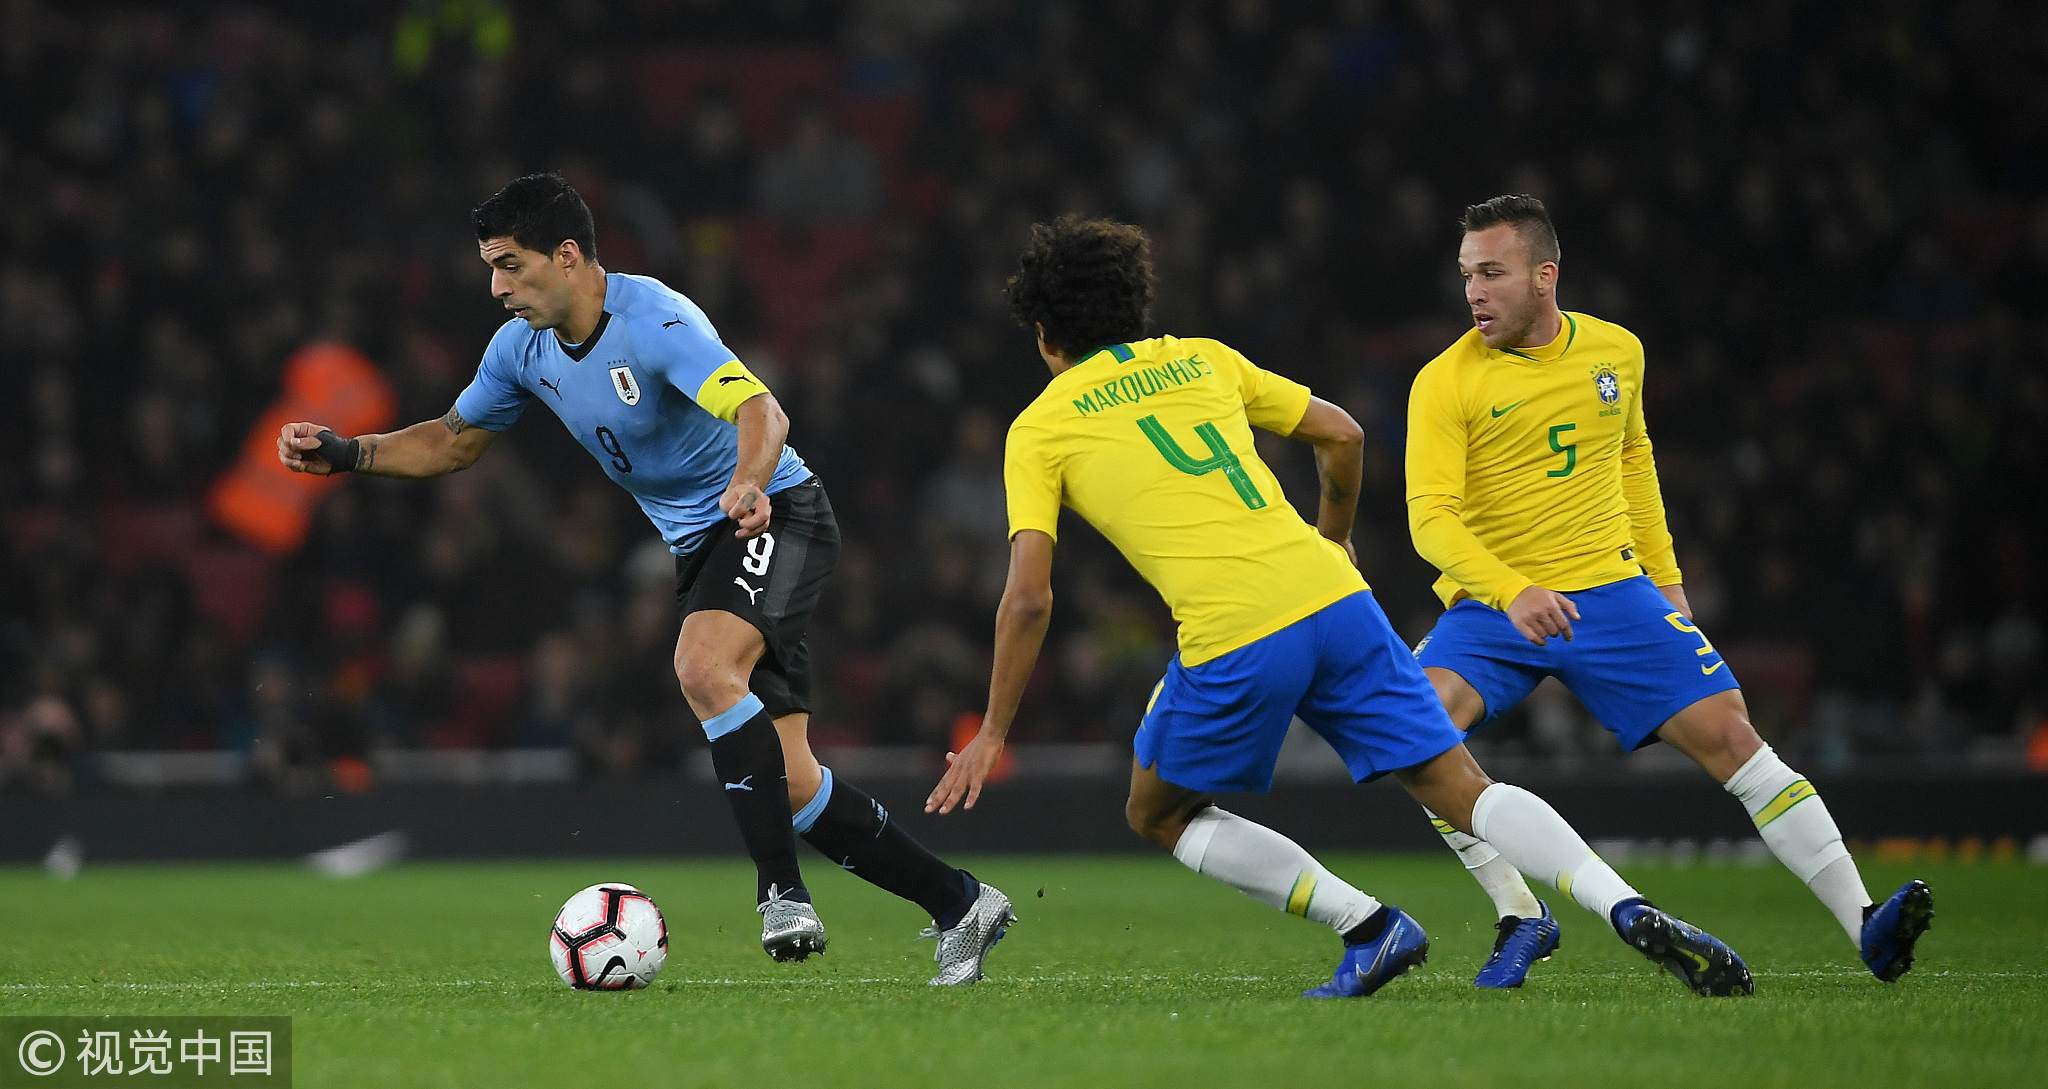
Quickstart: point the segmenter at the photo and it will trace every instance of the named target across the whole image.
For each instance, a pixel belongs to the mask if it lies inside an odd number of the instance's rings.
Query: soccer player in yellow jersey
[[[1051,615],[1051,560],[1063,504],[1101,531],[1165,599],[1179,624],[1179,645],[1137,731],[1127,817],[1132,828],[1189,866],[1271,905],[1328,925],[1344,938],[1344,953],[1332,980],[1306,993],[1314,997],[1366,996],[1424,959],[1428,938],[1413,918],[1345,883],[1284,835],[1216,807],[1215,791],[1266,791],[1283,738],[1297,715],[1331,744],[1359,783],[1388,773],[1455,826],[1488,836],[1514,864],[1568,886],[1579,903],[1613,921],[1627,940],[1703,995],[1749,993],[1749,971],[1723,943],[1644,902],[1545,802],[1525,790],[1489,780],[1472,759],[1356,569],[1350,539],[1362,466],[1362,433],[1349,414],[1215,340],[1144,335],[1154,287],[1148,240],[1135,226],[1069,217],[1035,227],[1008,289],[1013,314],[1034,331],[1052,381],[1012,424],[1004,466],[1012,546],[1007,584],[997,617],[991,690],[982,729],[958,754],[927,802],[928,812],[973,806],[1001,752]],[[1253,449],[1253,427],[1288,436],[1313,446],[1323,490],[1317,526],[1304,523]]]
[[[1809,781],[1785,765],[1752,728],[1733,672],[1694,622],[1664,514],[1643,408],[1644,355],[1640,340],[1619,325],[1558,308],[1559,246],[1547,209],[1533,196],[1500,196],[1465,209],[1458,262],[1474,327],[1420,371],[1411,391],[1406,461],[1409,522],[1416,550],[1443,573],[1435,587],[1448,609],[1415,653],[1455,724],[1466,731],[1518,704],[1546,676],[1557,676],[1630,751],[1661,739],[1695,760],[1743,804],[1770,850],[1834,913],[1878,979],[1894,981],[1912,965],[1914,944],[1933,915],[1929,887],[1913,880],[1874,908],[1834,821]],[[1559,927],[1509,862],[1479,837],[1439,821],[1436,826],[1494,900],[1501,917],[1495,951],[1475,981],[1481,987],[1519,986],[1532,963],[1556,948]]]

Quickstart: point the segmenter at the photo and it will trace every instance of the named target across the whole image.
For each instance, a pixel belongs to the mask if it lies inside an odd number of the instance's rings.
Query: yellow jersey
[[[1289,435],[1301,421],[1312,398],[1307,387],[1254,365],[1230,347],[1212,339],[1163,337],[1099,348],[1059,375],[1018,415],[1007,435],[1004,470],[1010,535],[1035,529],[1055,538],[1060,507],[1068,506],[1104,535],[1168,604],[1179,626],[1178,643],[1183,665],[1194,666],[1269,635],[1367,586],[1343,550],[1302,520],[1254,449],[1252,427]]]
[[[1443,573],[1434,588],[1446,606],[1466,596],[1501,610],[1531,584],[1559,591],[1582,590],[1646,573],[1661,587],[1682,581],[1666,521],[1641,399],[1645,357],[1640,340],[1623,327],[1583,314],[1566,312],[1554,342],[1541,347],[1488,349],[1473,328],[1421,370],[1411,388],[1406,456],[1406,494],[1411,533],[1418,552]]]

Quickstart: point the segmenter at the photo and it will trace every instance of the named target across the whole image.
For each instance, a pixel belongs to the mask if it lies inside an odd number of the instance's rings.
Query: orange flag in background
[[[397,408],[395,391],[371,361],[348,345],[324,343],[304,346],[286,362],[282,392],[253,425],[236,462],[214,484],[207,503],[215,521],[250,543],[272,553],[290,553],[304,543],[314,504],[335,483],[334,479],[293,473],[278,462],[275,439],[285,422],[315,421],[345,436],[381,430],[392,424]]]

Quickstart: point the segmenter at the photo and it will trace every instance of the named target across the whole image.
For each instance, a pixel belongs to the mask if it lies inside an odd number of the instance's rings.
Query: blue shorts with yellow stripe
[[[1422,672],[1369,591],[1360,591],[1268,636],[1190,668],[1175,655],[1133,739],[1137,761],[1173,785],[1204,792],[1269,790],[1279,750],[1297,715],[1333,747],[1357,782],[1423,763],[1462,743]]]
[[[1468,598],[1453,605],[1414,652],[1421,666],[1449,669],[1471,684],[1485,704],[1475,728],[1514,707],[1546,676],[1556,676],[1629,751],[1656,741],[1656,731],[1675,714],[1705,697],[1740,687],[1726,663],[1701,631],[1679,614],[1647,576],[1639,576],[1587,590],[1566,593],[1580,612],[1572,640],[1553,637],[1543,647],[1532,644],[1517,631],[1505,613]]]

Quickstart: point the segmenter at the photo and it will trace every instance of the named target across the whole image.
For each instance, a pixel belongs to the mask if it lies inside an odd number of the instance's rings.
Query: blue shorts
[[[1485,709],[1475,727],[1515,707],[1545,676],[1555,676],[1631,751],[1654,741],[1657,729],[1681,710],[1706,697],[1740,687],[1726,663],[1705,636],[1681,616],[1648,577],[1640,576],[1567,595],[1580,611],[1570,641],[1555,637],[1538,647],[1522,636],[1504,613],[1468,598],[1452,606],[1414,652],[1420,666],[1448,669],[1465,679],[1481,696]]]
[[[1133,739],[1137,761],[1173,785],[1204,792],[1269,790],[1282,742],[1297,715],[1334,748],[1356,781],[1421,764],[1463,743],[1428,682],[1369,591],[1360,591],[1268,636],[1189,669],[1173,658]]]

